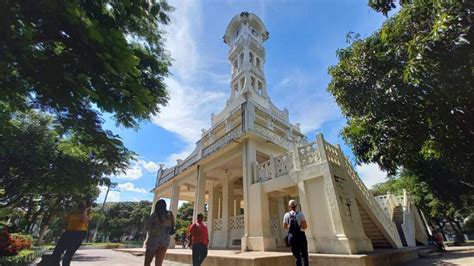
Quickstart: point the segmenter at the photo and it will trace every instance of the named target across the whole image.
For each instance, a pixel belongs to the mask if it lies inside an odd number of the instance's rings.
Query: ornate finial
[[[248,17],[249,16],[249,12],[243,11],[245,12],[241,12],[240,16],[243,17]]]

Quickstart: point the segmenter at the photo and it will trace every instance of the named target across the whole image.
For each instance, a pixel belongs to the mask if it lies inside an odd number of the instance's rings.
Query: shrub
[[[18,250],[16,250],[14,245],[15,241],[12,238],[8,232],[6,228],[4,228],[0,234],[0,256],[11,256],[17,254]]]
[[[18,234],[9,234],[6,228],[0,233],[0,256],[11,256],[15,255],[20,251],[26,249],[31,248],[32,242],[32,237],[28,235]]]
[[[31,239],[33,238],[29,235],[22,234],[16,233],[10,235],[14,242],[13,245],[15,245],[15,246],[18,251],[22,251],[20,250],[31,248],[33,239]]]
[[[40,249],[24,249],[26,250],[19,251],[17,255],[11,256],[0,257],[0,265],[5,266],[12,266],[29,264],[34,262],[37,258],[41,257],[44,252],[44,250]]]

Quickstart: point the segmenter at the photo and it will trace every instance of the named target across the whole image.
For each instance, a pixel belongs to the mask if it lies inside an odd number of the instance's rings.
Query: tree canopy
[[[112,164],[119,170],[127,167],[130,154],[118,137],[109,131],[102,129],[103,120],[99,111],[111,113],[117,124],[127,127],[138,127],[140,121],[147,120],[159,111],[160,106],[167,103],[167,94],[163,78],[168,74],[169,58],[163,47],[161,26],[170,22],[167,14],[171,9],[165,1],[140,1],[118,0],[94,1],[85,0],[67,1],[48,0],[44,1],[27,0],[23,1],[4,0],[0,12],[0,111],[10,113],[34,109],[44,111],[53,115],[59,126],[58,134],[74,134],[74,141],[82,145],[94,147],[105,152],[95,154],[96,159]]]
[[[400,196],[405,188],[409,192],[411,198],[419,209],[423,212],[428,222],[433,229],[437,227],[443,231],[446,223],[450,223],[452,228],[456,234],[462,235],[463,231],[461,224],[464,218],[468,217],[474,213],[474,209],[471,202],[474,200],[474,195],[459,194],[458,191],[447,188],[445,193],[450,193],[450,199],[443,198],[434,193],[426,181],[421,178],[415,173],[404,168],[396,177],[392,178],[385,182],[379,183],[375,185],[371,189],[374,195],[383,195],[389,192]]]
[[[142,201],[138,202],[127,202],[107,203],[106,207],[104,210],[103,220],[99,228],[100,234],[109,236],[113,240],[120,240],[120,238],[125,236],[134,238],[136,240],[144,240],[146,235],[146,230],[145,228],[147,220],[150,215],[151,206],[151,202],[147,201]],[[92,223],[98,222],[93,219]]]
[[[474,1],[456,1],[414,1],[402,1],[403,5],[398,13],[389,18],[378,31],[363,39],[358,38],[352,39],[350,46],[337,52],[339,60],[337,65],[330,67],[329,72],[332,77],[328,89],[334,96],[343,113],[347,119],[347,123],[342,132],[342,136],[351,147],[356,156],[357,161],[366,163],[373,162],[391,174],[395,174],[400,166],[413,171],[439,195],[446,189],[458,189],[459,193],[472,193],[474,186],[474,48]],[[448,180],[449,187],[436,186],[441,179]],[[392,7],[394,0],[380,1]]]

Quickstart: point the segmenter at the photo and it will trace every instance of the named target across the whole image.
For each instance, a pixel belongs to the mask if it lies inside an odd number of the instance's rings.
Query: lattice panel
[[[213,231],[221,231],[223,228],[223,223],[222,219],[215,219],[213,222]]]
[[[279,218],[275,216],[271,218],[271,230],[274,231],[278,231],[279,229],[279,225],[278,227],[279,222]]]
[[[238,216],[234,216],[230,217],[229,224],[230,231],[231,230],[239,230],[244,228],[244,215],[240,215]]]

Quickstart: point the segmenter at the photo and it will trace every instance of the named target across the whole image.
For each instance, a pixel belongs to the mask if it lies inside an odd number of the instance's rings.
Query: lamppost
[[[102,206],[99,213],[102,214],[103,214],[106,202],[111,186],[115,186],[115,184],[111,183],[109,183],[107,187],[107,189]],[[96,225],[96,226],[92,240],[92,242],[96,243],[96,239],[99,227],[100,222],[101,220],[99,215]]]

